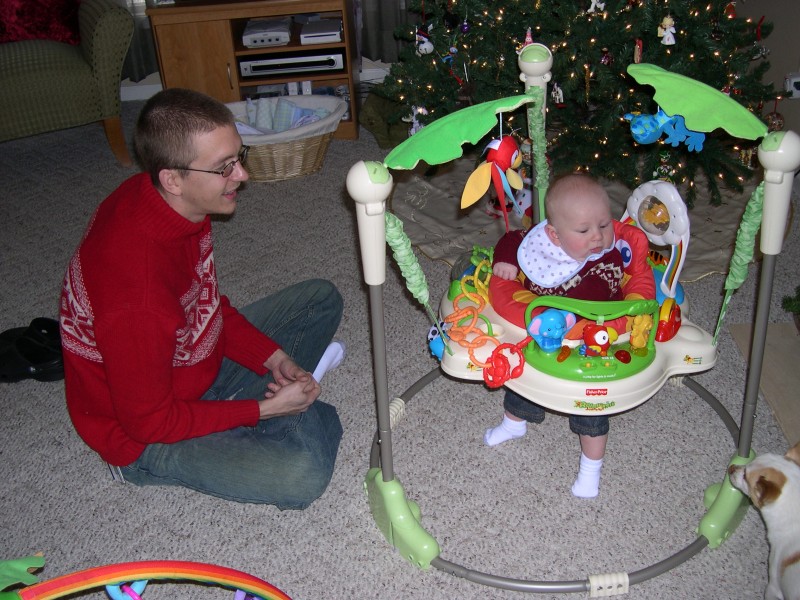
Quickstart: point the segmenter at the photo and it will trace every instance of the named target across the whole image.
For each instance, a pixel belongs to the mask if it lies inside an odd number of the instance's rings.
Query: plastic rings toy
[[[522,374],[525,362],[520,346],[515,344],[505,343],[497,346],[493,351],[489,359],[488,364],[483,370],[483,375],[485,383],[491,388],[498,388],[502,386],[510,379],[517,378]],[[510,361],[502,352],[507,349],[517,355],[518,363],[512,370],[510,367]]]

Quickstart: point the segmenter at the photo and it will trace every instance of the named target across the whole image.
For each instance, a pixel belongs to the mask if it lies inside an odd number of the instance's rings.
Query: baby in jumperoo
[[[489,297],[494,310],[507,320],[525,329],[525,308],[537,296],[562,296],[595,301],[654,299],[656,294],[654,278],[647,261],[648,243],[646,235],[638,228],[612,219],[609,198],[601,184],[587,175],[572,174],[558,179],[551,185],[545,199],[546,219],[527,232],[519,230],[506,233],[495,246],[492,276],[489,283]],[[589,498],[597,496],[609,429],[609,416],[569,415],[570,429],[579,436],[581,451],[579,471],[571,491],[576,497]],[[546,411],[535,403],[506,388],[504,400],[505,412],[501,423],[485,432],[484,441],[489,447],[524,436],[528,422],[542,423]],[[631,331],[632,346],[644,345],[652,320],[648,314],[635,317],[624,317],[605,323],[619,332]],[[569,339],[580,339],[587,321],[581,318],[567,334]]]

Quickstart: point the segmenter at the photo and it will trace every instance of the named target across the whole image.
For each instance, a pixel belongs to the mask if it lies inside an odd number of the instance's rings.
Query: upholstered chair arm
[[[120,85],[122,68],[134,30],[133,19],[129,12],[113,0],[82,0],[79,7],[80,48],[85,58],[90,65],[101,95],[100,99],[104,118],[120,114]]]

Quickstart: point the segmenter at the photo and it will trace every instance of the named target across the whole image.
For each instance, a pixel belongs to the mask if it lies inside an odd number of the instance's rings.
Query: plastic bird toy
[[[484,195],[492,182],[505,222],[506,231],[510,230],[505,198],[507,196],[513,200],[515,195],[512,189],[519,190],[523,189],[523,180],[516,170],[522,165],[522,155],[518,145],[512,136],[507,135],[491,141],[487,146],[486,153],[486,161],[477,168],[468,179],[461,197],[461,207],[465,208],[475,203]],[[515,203],[515,210],[522,216],[521,208]]]
[[[583,340],[585,345],[582,353],[586,356],[607,356],[609,347],[618,337],[616,330],[606,326],[593,323],[588,323],[583,330]]]

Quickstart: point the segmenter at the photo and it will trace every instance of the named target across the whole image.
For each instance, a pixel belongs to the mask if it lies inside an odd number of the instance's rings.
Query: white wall
[[[768,59],[771,65],[766,80],[770,82],[781,92],[784,88],[784,76],[791,72],[800,71],[800,39],[797,34],[800,29],[800,2],[796,0],[752,0],[747,2],[739,1],[736,5],[737,16],[751,18],[755,24],[764,16],[765,20],[774,24],[773,32],[762,42],[770,51]],[[784,129],[791,129],[800,134],[800,99],[784,99],[778,103],[778,112],[783,115],[785,122]],[[771,113],[775,105],[765,107],[764,114]]]

